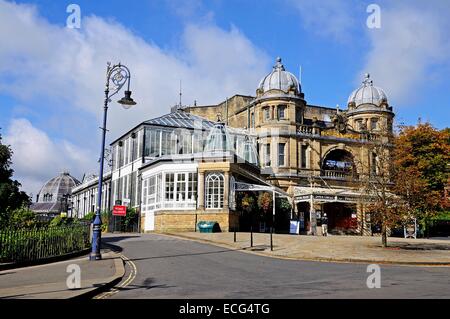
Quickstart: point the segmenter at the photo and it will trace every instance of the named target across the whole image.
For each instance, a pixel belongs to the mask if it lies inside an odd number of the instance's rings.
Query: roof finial
[[[370,75],[369,73],[365,73],[363,84],[366,86],[369,85],[373,85],[373,81],[370,79]]]
[[[180,83],[179,98],[179,106],[181,109],[182,105],[182,81],[180,78]]]
[[[284,65],[280,62],[282,61],[281,57],[277,57],[276,60],[276,64],[274,65],[274,69],[281,71],[285,71]]]

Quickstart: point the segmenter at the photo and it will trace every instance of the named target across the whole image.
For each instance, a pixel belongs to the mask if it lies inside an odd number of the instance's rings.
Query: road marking
[[[127,257],[122,254],[119,254],[120,258],[126,263],[127,263],[131,265],[131,270],[129,275],[127,279],[118,286],[117,287],[113,287],[110,291],[106,292],[94,297],[94,299],[104,299],[112,296],[120,291],[120,289],[124,288],[130,284],[136,277],[137,273],[137,268],[134,262],[132,261]]]

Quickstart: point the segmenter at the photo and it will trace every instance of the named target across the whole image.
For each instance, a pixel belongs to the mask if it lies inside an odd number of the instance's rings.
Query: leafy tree
[[[29,206],[31,201],[28,195],[24,192],[20,190],[21,184],[17,181],[12,179],[14,170],[11,167],[12,161],[11,163],[12,151],[10,146],[4,145],[2,143],[0,134],[0,227],[3,227],[9,223],[10,213],[18,209]]]
[[[449,177],[449,173],[447,168],[450,161],[450,131],[448,128],[441,131],[434,129],[430,123],[420,123],[415,126],[407,126],[401,127],[400,134],[396,140],[394,153],[395,181],[395,191],[407,202],[410,209],[411,216],[419,219],[419,220],[425,228],[431,219],[439,212],[447,209],[444,194],[444,189]]]
[[[26,207],[23,207],[16,209],[9,212],[8,224],[4,225],[12,228],[32,228],[38,225],[38,221],[37,221],[35,213],[30,210]]]
[[[387,241],[389,230],[395,227],[404,220],[404,217],[408,210],[405,201],[394,192],[393,173],[395,170],[393,158],[393,153],[395,137],[386,127],[381,127],[379,134],[379,140],[374,141],[368,145],[368,153],[372,159],[369,162],[360,160],[356,163],[358,167],[360,179],[362,183],[361,188],[365,206],[365,210],[370,216],[370,223],[381,226],[381,238],[383,247],[387,247],[388,243]]]

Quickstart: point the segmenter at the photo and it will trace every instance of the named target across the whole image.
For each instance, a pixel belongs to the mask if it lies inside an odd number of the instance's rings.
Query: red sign
[[[127,206],[115,205],[113,208],[113,215],[116,216],[126,216]]]

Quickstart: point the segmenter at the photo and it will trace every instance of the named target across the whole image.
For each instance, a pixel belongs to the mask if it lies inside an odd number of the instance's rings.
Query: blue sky
[[[136,108],[127,111],[111,106],[109,139],[114,138],[139,122],[168,112],[171,105],[176,103],[179,79],[183,81],[183,102],[191,105],[195,99],[200,104],[217,103],[234,94],[254,94],[260,78],[269,72],[276,57],[281,56],[287,69],[297,75],[302,66],[302,89],[308,102],[313,104],[345,108],[348,96],[360,83],[365,72],[371,73],[375,85],[384,88],[397,115],[397,123],[414,124],[419,117],[439,128],[449,126],[450,83],[448,79],[450,68],[449,22],[450,4],[447,0],[421,1],[292,0],[264,1],[211,0],[207,1],[158,0],[128,1],[10,1],[0,0],[0,83],[0,131],[6,143],[11,144],[14,151],[14,169],[25,190],[35,194],[42,183],[66,168],[79,178],[86,172],[95,172],[99,141],[104,69],[107,60],[126,63],[132,71],[134,96],[139,103]],[[81,7],[81,29],[66,29],[67,7],[72,2]],[[368,29],[367,24],[367,5],[377,3],[381,10],[381,29]]]

